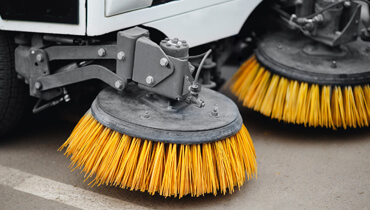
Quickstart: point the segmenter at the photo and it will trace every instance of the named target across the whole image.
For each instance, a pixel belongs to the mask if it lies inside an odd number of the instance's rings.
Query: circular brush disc
[[[199,108],[194,105],[188,105],[183,102],[179,103],[175,103],[172,107],[168,101],[155,95],[150,94],[148,91],[140,89],[135,85],[130,85],[120,96],[112,87],[101,91],[93,103],[91,109],[92,114],[96,120],[108,128],[127,135],[166,143],[187,144],[197,144],[210,142],[224,139],[238,133],[242,126],[242,120],[237,107],[229,98],[219,93],[209,89],[203,88],[198,97],[206,102],[204,108]]]
[[[240,68],[231,80],[230,90],[243,102],[243,105],[274,119],[292,123],[315,127],[319,126],[336,129],[336,128],[359,127],[369,126],[370,122],[370,51],[362,41],[356,41],[340,47],[330,47],[321,45],[302,35],[292,32],[277,32],[269,34],[261,40],[255,52]]]
[[[352,42],[340,47],[332,48],[324,46],[300,34],[296,33],[276,32],[268,35],[260,42],[256,51],[256,57],[259,63],[271,72],[289,79],[321,85],[358,85],[370,83],[370,52],[367,47],[367,44],[361,41]]]

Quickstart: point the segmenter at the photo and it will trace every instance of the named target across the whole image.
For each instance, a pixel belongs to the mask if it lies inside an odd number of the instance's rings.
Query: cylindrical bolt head
[[[177,42],[178,44],[179,40],[178,38],[174,38],[172,41],[172,43],[176,44]]]
[[[345,3],[344,1],[344,6],[346,7],[350,7],[351,6],[351,2],[350,1],[346,1]]]
[[[148,85],[152,85],[154,82],[154,78],[152,76],[148,76],[147,78],[146,76],[146,82]]]
[[[331,67],[333,68],[337,68],[337,62],[336,61],[332,61]]]
[[[98,50],[98,54],[100,57],[104,57],[106,54],[106,53],[105,49],[101,48]]]
[[[38,55],[37,53],[36,59],[38,62],[42,62],[44,58],[43,55],[44,54],[39,53]]]
[[[24,79],[24,77],[22,75],[18,74],[17,75],[17,79]]]
[[[67,94],[65,95],[64,96],[64,100],[65,102],[69,102],[71,99],[69,95]]]
[[[36,82],[35,84],[35,88],[38,90],[40,90],[42,88],[42,84],[40,82]]]
[[[120,60],[124,60],[125,58],[125,53],[121,51],[122,52],[118,52],[117,55],[117,59]]]
[[[118,80],[115,82],[115,87],[120,90],[123,88],[123,84],[122,81]]]
[[[147,110],[143,116],[140,116],[144,119],[149,119],[150,117],[149,113]]]
[[[166,67],[169,63],[168,59],[166,58],[162,58],[160,61],[160,65],[164,67]]]

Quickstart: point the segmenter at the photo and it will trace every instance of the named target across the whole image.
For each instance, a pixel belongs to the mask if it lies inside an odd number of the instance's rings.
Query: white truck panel
[[[238,34],[245,21],[255,8],[262,0],[233,0],[235,1],[230,1],[182,14],[175,16],[144,24],[144,25],[158,29],[170,37],[175,37],[187,40],[191,48],[192,47]]]
[[[100,0],[88,0],[87,21],[87,35],[92,36],[101,35],[105,33],[122,29],[159,20],[161,19],[170,18],[177,15],[208,7],[214,5],[227,2],[233,1],[235,0],[186,0],[174,1],[156,6],[133,11],[109,17],[106,17],[104,12],[105,8],[104,1]]]
[[[116,15],[121,13],[138,9],[148,7],[152,4],[153,0],[105,0],[105,16],[111,16]]]
[[[70,24],[48,23],[25,21],[11,21],[0,19],[0,30],[23,31],[29,32],[44,33],[97,36],[135,26],[139,25],[143,25],[155,28],[161,31],[170,37],[178,37],[182,39],[186,39],[192,47],[237,34],[248,17],[255,8],[263,0],[183,0],[175,1],[155,6],[118,14],[111,16],[106,16],[106,10],[109,6],[104,3],[114,3],[114,0],[79,0],[79,25]]]
[[[0,30],[19,31],[31,32],[42,33],[65,34],[70,35],[86,35],[86,0],[79,0],[79,24],[77,25],[71,24],[49,23],[38,22],[26,21],[4,20],[0,17]],[[33,8],[28,8],[31,9]]]

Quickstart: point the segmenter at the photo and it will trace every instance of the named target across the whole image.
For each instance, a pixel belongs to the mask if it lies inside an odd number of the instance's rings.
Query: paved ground
[[[160,209],[263,209],[370,209],[370,128],[339,131],[305,128],[301,126],[289,125],[270,120],[257,113],[243,109],[242,114],[245,123],[254,141],[258,159],[258,179],[249,181],[238,191],[232,195],[218,196],[207,195],[199,198],[186,197],[182,199],[167,198],[111,187],[89,187],[79,171],[70,172],[68,168],[69,162],[57,149],[66,139],[73,128],[74,123],[55,118],[56,114],[51,111],[35,116],[18,129],[15,135],[3,139],[0,143],[0,209],[73,209],[77,208],[92,209],[137,209],[141,208]]]

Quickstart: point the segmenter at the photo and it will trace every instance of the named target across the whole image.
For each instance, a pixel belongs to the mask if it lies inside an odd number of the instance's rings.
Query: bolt
[[[24,79],[24,77],[22,75],[18,74],[17,75],[17,79]]]
[[[295,5],[302,5],[303,4],[303,0],[296,0],[295,3]]]
[[[181,44],[182,43],[184,44],[188,42],[185,40],[181,40]]]
[[[35,84],[35,88],[38,90],[40,90],[42,88],[42,84],[40,82],[36,82]]]
[[[165,38],[165,40],[167,43],[170,39],[169,38]]]
[[[120,60],[124,60],[125,58],[125,53],[121,51],[117,54],[117,59]]]
[[[31,54],[35,54],[35,50],[33,50],[32,49]]]
[[[123,85],[122,81],[118,80],[115,82],[115,87],[120,90],[123,89]]]
[[[282,49],[283,48],[281,43],[279,42],[277,45],[278,50],[279,49]]]
[[[212,113],[211,111],[211,116],[216,117],[220,116],[219,115],[218,111],[218,107],[217,104],[215,104]]]
[[[368,45],[365,50],[366,52],[370,52],[370,45]]]
[[[332,61],[331,67],[333,68],[337,68],[337,64],[336,61]]]
[[[160,65],[164,67],[166,67],[169,63],[168,59],[166,58],[162,58],[160,61]]]
[[[44,54],[39,53],[41,54],[37,54],[36,59],[38,62],[42,62],[44,58],[43,55]]]
[[[167,42],[166,45],[168,47],[172,46],[170,45],[172,44]]]
[[[143,114],[142,118],[147,119],[151,118],[150,117],[149,112],[147,110],[144,115]]]
[[[64,100],[65,102],[69,102],[71,99],[69,95],[70,94],[66,94],[65,96],[64,94]]]
[[[186,47],[189,45],[186,43],[182,43],[183,46]]]
[[[106,53],[105,49],[101,48],[98,50],[98,54],[100,57],[104,57],[106,54]]]
[[[351,2],[350,1],[346,1],[345,3],[344,1],[344,6],[346,7],[350,7],[351,6]]]
[[[176,47],[179,48],[182,46],[179,44],[177,44]]]
[[[172,43],[176,44],[177,42],[178,44],[179,40],[178,38],[174,38],[172,41]]]
[[[154,82],[154,78],[152,76],[148,76],[147,78],[146,76],[146,82],[148,85],[152,85]]]

